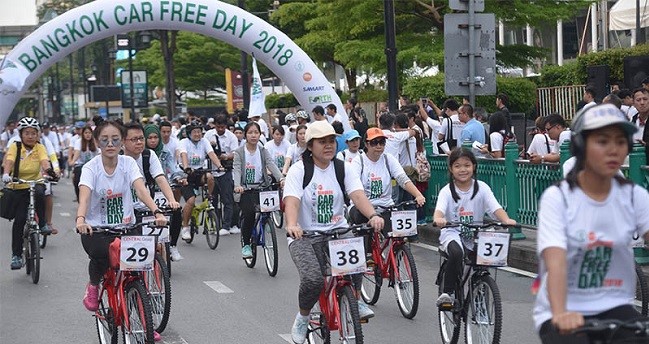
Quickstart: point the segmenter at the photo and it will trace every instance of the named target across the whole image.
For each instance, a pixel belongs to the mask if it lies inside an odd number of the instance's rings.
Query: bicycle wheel
[[[165,251],[165,258],[167,269],[167,271],[170,278],[171,275],[171,261],[170,246],[170,242],[166,242],[164,245]]]
[[[280,210],[276,210],[278,211],[273,211],[271,214],[271,216],[276,228],[282,228],[283,224],[283,212]]]
[[[461,318],[458,310],[446,311],[438,310],[438,317],[440,330],[440,334],[442,339],[442,343],[447,344],[456,344],[459,338],[461,322]],[[445,274],[442,273],[439,282],[438,296],[443,293],[443,289],[445,277]],[[440,268],[440,270],[444,268],[446,263],[444,262]],[[458,297],[463,297],[458,294],[457,293]]]
[[[33,263],[31,259],[30,260],[31,255],[31,251],[30,238],[28,234],[25,234],[23,242],[23,252],[24,258],[23,263],[25,267],[25,271],[27,275],[30,275],[33,268]],[[29,228],[25,226],[25,233],[29,233]]]
[[[471,287],[468,311],[465,330],[466,342],[468,344],[480,343],[481,344],[499,344],[502,327],[502,305],[499,290],[495,281],[489,275],[483,275],[473,279]]]
[[[256,263],[257,255],[257,251],[256,234],[254,230],[251,237],[251,243],[250,243],[252,254],[253,255],[249,258],[243,258],[243,259],[245,263],[248,268],[254,268],[254,267]],[[241,246],[243,247],[244,245],[243,240],[243,236],[241,239]]]
[[[115,324],[114,313],[110,307],[106,290],[100,284],[99,295],[99,304],[98,309],[95,313],[95,320],[100,344],[117,344],[118,340],[117,328]]]
[[[136,280],[129,283],[125,289],[125,299],[127,313],[122,328],[123,340],[124,344],[154,344],[153,326],[151,301],[142,281]]]
[[[29,239],[30,254],[29,258],[26,258],[30,261],[31,269],[31,276],[33,284],[38,284],[40,276],[40,263],[41,259],[39,238],[40,234],[37,232],[31,232]]]
[[[219,243],[219,231],[222,225],[221,220],[216,214],[215,210],[210,210],[205,213],[204,227],[204,231],[208,245],[212,250],[216,249]]]
[[[189,227],[190,233],[190,239],[183,239],[187,244],[192,243],[193,240],[196,232],[197,232],[197,226],[194,218],[193,215],[190,219]]]
[[[162,257],[156,253],[154,261],[154,267],[152,271],[145,272],[145,283],[151,299],[153,324],[154,329],[159,333],[163,332],[167,325],[169,317],[171,304],[171,285],[166,265]]]
[[[408,319],[414,318],[418,310],[419,296],[419,286],[418,275],[414,258],[408,246],[402,244],[395,247],[395,255],[397,270],[393,275],[394,279],[394,291],[399,308],[403,316]]]
[[[319,302],[317,302],[312,309],[310,313],[309,320],[307,336],[309,344],[330,344],[330,332],[328,328],[327,320],[323,312],[321,311]]]
[[[358,344],[363,343],[363,337],[357,301],[351,286],[347,285],[342,288],[339,292],[338,299],[339,297],[340,323],[340,328],[339,330],[342,343],[356,343]]]
[[[374,265],[373,269],[364,273],[363,275],[361,291],[361,295],[363,299],[367,304],[374,305],[378,301],[380,294],[382,283],[382,277],[381,272],[378,265]]]
[[[276,276],[278,269],[278,258],[276,229],[273,222],[267,219],[264,224],[264,238],[265,238],[263,247],[266,266],[269,275],[272,277]]]
[[[643,316],[647,316],[649,311],[649,287],[641,266],[636,263],[635,268],[637,277],[636,290],[636,300],[640,302],[639,306],[636,301],[636,308]]]
[[[40,248],[43,249],[46,247],[48,235],[43,235],[42,237],[41,235]]]

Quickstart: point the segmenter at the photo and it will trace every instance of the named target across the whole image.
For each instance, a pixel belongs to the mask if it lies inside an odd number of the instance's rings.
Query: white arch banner
[[[71,53],[95,41],[121,33],[145,30],[175,30],[196,32],[226,42],[254,56],[284,81],[304,109],[309,111],[317,105],[324,106],[332,102],[344,118],[343,125],[349,130],[347,116],[340,99],[323,74],[305,52],[283,33],[265,21],[238,7],[214,0],[97,0],[67,12],[46,23],[20,42],[6,57],[0,70],[0,123],[4,124],[20,98],[34,81],[51,66]]]

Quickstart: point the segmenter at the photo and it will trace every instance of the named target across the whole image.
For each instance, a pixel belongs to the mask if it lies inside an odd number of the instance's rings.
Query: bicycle
[[[271,213],[271,216],[273,220],[275,227],[279,229],[283,227],[283,219],[284,221],[282,202],[283,204],[282,198],[283,200],[282,194],[282,190],[279,190],[280,208],[279,210],[276,210]]]
[[[170,262],[168,246],[170,241],[169,236],[169,227],[157,227],[143,226],[143,235],[148,235],[156,237],[155,254],[152,271],[143,271],[145,286],[151,298],[153,325],[156,332],[161,333],[164,331],[168,322],[171,308],[171,287],[170,274],[168,268]],[[150,223],[154,221],[155,217],[149,210],[143,212],[139,211],[136,212],[136,221],[141,222]],[[174,209],[163,207],[158,207],[168,219],[171,215]]]
[[[631,343],[647,343],[649,340],[649,320],[645,319],[639,320],[622,321],[614,319],[606,319],[602,320],[592,319],[586,319],[584,326],[574,331],[573,334],[585,334],[588,338],[589,343],[594,344]],[[617,337],[618,331],[624,331],[624,337]]]
[[[150,246],[142,245],[138,246],[125,244],[126,238],[129,238],[128,242],[140,238],[148,238],[144,236],[137,236],[125,235],[145,225],[155,227],[155,223],[135,223],[115,227],[103,226],[92,226],[93,232],[102,233],[116,237],[109,247],[109,267],[105,273],[99,288],[98,294],[99,305],[95,315],[95,320],[100,344],[116,344],[118,340],[118,329],[122,328],[123,343],[154,344],[154,334],[151,298],[145,286],[143,275],[140,270],[153,269],[153,259],[152,255],[154,240],[142,239],[142,242],[150,242]],[[126,264],[133,264],[133,270],[127,269]],[[121,262],[120,255],[125,256],[125,261]]]
[[[31,275],[33,284],[38,284],[40,278],[41,252],[41,241],[43,238],[38,222],[35,206],[36,184],[44,184],[49,180],[46,178],[40,178],[36,180],[26,180],[18,178],[14,178],[13,185],[27,184],[29,187],[29,203],[27,211],[27,217],[24,228],[23,235],[25,240],[23,240],[23,247],[24,265],[27,275]]]
[[[394,213],[405,206],[414,205],[416,201],[405,201],[389,207],[378,207],[392,213],[392,226],[393,230],[385,239],[381,233],[374,232],[371,247],[374,264],[363,276],[361,295],[366,304],[374,305],[378,301],[384,278],[388,280],[388,287],[393,288],[398,306],[403,316],[408,319],[414,318],[418,310],[419,296],[419,281],[415,261],[411,251],[405,240],[405,236],[416,234],[416,210]]]
[[[196,204],[192,210],[190,221],[190,239],[185,240],[189,245],[193,240],[196,233],[197,235],[199,226],[203,226],[203,233],[206,237],[207,243],[211,250],[216,249],[219,243],[219,230],[222,225],[222,219],[216,214],[220,212],[222,215],[222,210],[217,212],[212,203],[212,195],[210,195],[206,185],[202,185],[199,189],[200,191],[200,195],[203,201],[199,204]],[[210,173],[214,171],[221,171],[219,170],[196,169],[191,173],[195,175]]]
[[[275,222],[270,220],[271,215],[279,206],[279,194],[278,190],[270,190],[280,184],[278,183],[272,183],[268,185],[255,188],[251,187],[244,188],[244,192],[256,191],[260,191],[260,205],[255,206],[255,219],[251,235],[251,240],[250,244],[253,255],[249,258],[243,258],[247,267],[252,268],[256,265],[257,253],[257,246],[261,246],[264,251],[264,258],[268,274],[272,277],[276,276],[278,269],[278,262],[279,258],[277,248],[277,239]],[[239,228],[243,228],[243,217],[239,218]],[[241,242],[242,247],[244,246],[243,237],[242,235]]]
[[[497,231],[496,228],[505,229],[513,226],[496,222],[483,224],[477,223],[463,223],[451,222],[441,228],[462,226],[472,234],[471,245],[463,240],[464,252],[464,271],[455,290],[455,303],[440,305],[438,311],[440,332],[444,344],[457,344],[462,320],[465,324],[465,340],[467,344],[479,343],[484,344],[491,343],[496,344],[500,343],[502,327],[502,302],[499,290],[495,280],[490,275],[489,268],[506,266],[509,248],[510,236],[508,231]],[[436,282],[439,287],[439,296],[443,293],[445,275],[444,273],[448,257],[446,253],[440,250],[440,257],[442,261]],[[518,224],[514,226],[527,227]]]
[[[351,278],[352,274],[362,273],[366,270],[364,246],[362,237],[352,238],[358,240],[340,239],[341,236],[351,231],[356,235],[367,235],[371,229],[365,224],[360,224],[347,227],[334,229],[322,232],[304,232],[303,237],[312,240],[312,244],[327,243],[329,250],[323,246],[325,261],[322,267],[325,278],[324,285],[318,301],[310,313],[308,325],[307,339],[309,344],[330,343],[331,339],[331,331],[338,331],[341,343],[363,343],[363,336],[356,294]],[[332,268],[331,253],[335,254],[336,261]],[[356,244],[348,245],[352,240]]]

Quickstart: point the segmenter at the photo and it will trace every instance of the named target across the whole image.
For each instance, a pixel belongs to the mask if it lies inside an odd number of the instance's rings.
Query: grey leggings
[[[289,246],[289,251],[298,271],[300,282],[298,300],[300,309],[305,310],[311,310],[318,301],[319,297],[324,285],[324,279],[326,264],[326,260],[327,242],[316,239],[303,238],[293,241]],[[362,274],[356,274],[351,277],[356,290],[360,290],[362,282]]]

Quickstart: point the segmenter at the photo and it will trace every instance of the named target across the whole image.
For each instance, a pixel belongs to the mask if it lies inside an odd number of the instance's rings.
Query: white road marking
[[[511,267],[501,267],[503,268],[498,268],[498,269],[516,274],[528,277],[533,279],[537,277],[537,274],[519,269]],[[412,243],[412,245],[420,247],[425,249],[430,250],[437,252],[439,252],[439,248],[435,246],[421,243]]]
[[[61,203],[53,203],[53,206],[56,207],[61,207]]]
[[[293,343],[291,336],[291,334],[279,334],[280,337],[285,340],[289,343]]]
[[[234,293],[234,291],[229,288],[219,281],[204,281],[205,284],[214,290],[218,293]]]
[[[59,216],[66,217],[70,217],[71,215],[70,213],[64,212],[59,214],[61,215]]]

